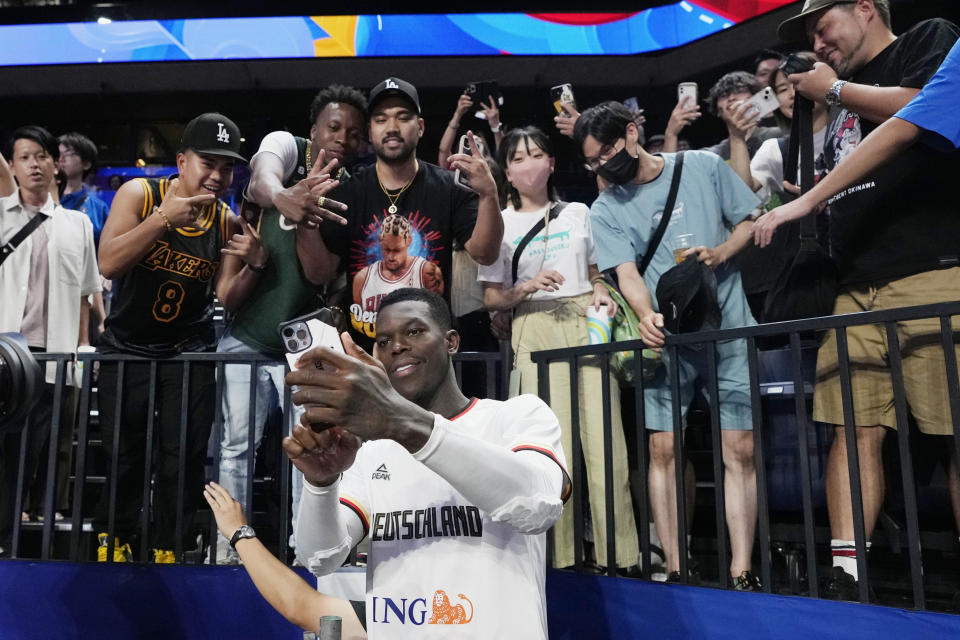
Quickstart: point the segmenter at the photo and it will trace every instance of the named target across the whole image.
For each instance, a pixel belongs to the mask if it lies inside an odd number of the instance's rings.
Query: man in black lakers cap
[[[218,198],[231,186],[235,162],[246,162],[240,151],[241,135],[236,123],[220,113],[205,113],[187,123],[176,158],[178,175],[168,178],[144,178],[128,181],[117,192],[101,236],[99,266],[104,277],[116,280],[116,299],[98,348],[105,354],[132,354],[160,360],[185,352],[210,351],[215,345],[213,318],[213,292],[224,302],[241,299],[252,289],[267,258],[257,235]],[[130,540],[141,532],[139,512],[143,507],[144,468],[151,464],[145,457],[149,406],[156,406],[157,416],[153,423],[157,475],[147,538],[139,540],[142,558],[152,546],[154,562],[173,562],[191,528],[191,518],[197,506],[206,446],[214,414],[215,367],[195,362],[187,370],[182,363],[160,362],[152,385],[149,363],[126,362],[122,376],[117,362],[102,362],[100,377],[100,419],[105,451],[111,459],[116,437],[117,459],[110,461],[106,485],[94,520],[100,538],[99,561],[130,561]],[[179,478],[181,409],[186,413],[185,478]],[[115,482],[116,513],[113,531],[108,531],[109,494]],[[177,516],[177,487],[182,479],[184,507],[182,517]],[[232,260],[243,263],[228,279],[222,266]],[[118,408],[118,383],[123,392]]]

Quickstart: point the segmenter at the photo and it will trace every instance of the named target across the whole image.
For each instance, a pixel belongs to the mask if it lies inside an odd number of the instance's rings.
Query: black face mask
[[[639,166],[639,157],[631,156],[625,147],[624,147],[603,164],[597,167],[595,171],[599,175],[606,181],[619,185],[626,184],[636,178]]]

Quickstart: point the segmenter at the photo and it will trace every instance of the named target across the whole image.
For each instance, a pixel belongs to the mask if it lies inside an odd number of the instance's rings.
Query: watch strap
[[[242,539],[255,538],[256,534],[253,528],[248,525],[242,525],[234,533],[230,540],[231,547],[235,549],[238,541]]]
[[[836,80],[825,95],[825,100],[828,105],[836,107],[841,106],[841,92],[844,86],[847,82],[843,80]]]

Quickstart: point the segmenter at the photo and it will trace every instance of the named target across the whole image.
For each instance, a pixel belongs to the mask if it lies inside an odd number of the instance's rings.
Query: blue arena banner
[[[548,55],[630,55],[680,46],[730,27],[741,21],[787,4],[792,0],[686,0],[633,13],[575,13],[551,14],[493,13],[455,14],[310,16],[111,21],[0,26],[0,66],[240,59],[271,59],[328,57],[354,57]]]

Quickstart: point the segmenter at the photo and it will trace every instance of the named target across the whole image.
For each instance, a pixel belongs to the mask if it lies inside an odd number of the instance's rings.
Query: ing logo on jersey
[[[465,609],[462,604],[451,605],[450,601],[445,591],[438,589],[435,593],[433,599],[432,614],[427,624],[468,624],[473,618],[474,608],[471,600],[463,594],[458,594],[458,598],[465,601],[470,605],[470,614],[467,618]]]
[[[475,610],[472,601],[464,594],[458,593],[456,598],[460,601],[453,605],[445,590],[437,589],[432,596],[429,606],[426,597],[411,598],[399,598],[372,596],[370,611],[372,623],[383,624],[394,624],[420,626],[424,624],[435,625],[460,624],[468,624],[473,620]]]
[[[213,262],[171,249],[166,241],[157,241],[153,246],[147,256],[141,261],[141,265],[150,270],[161,270],[191,278],[204,282],[209,282],[216,273],[219,262]]]

